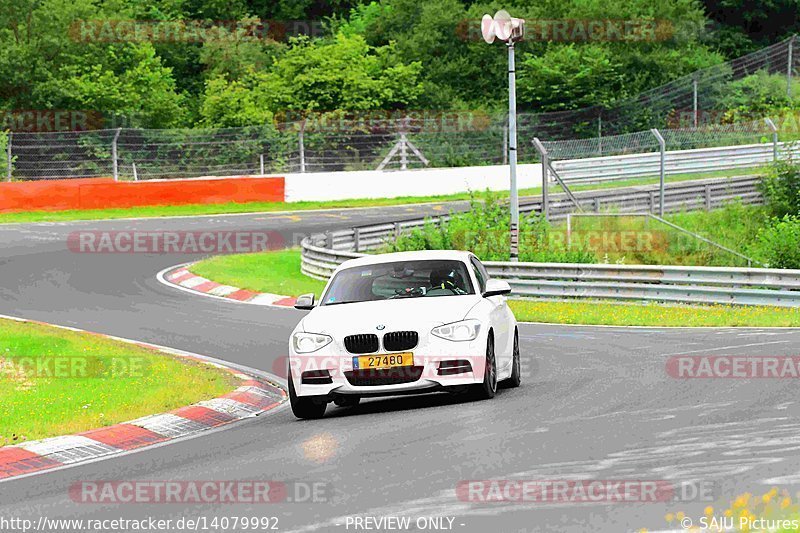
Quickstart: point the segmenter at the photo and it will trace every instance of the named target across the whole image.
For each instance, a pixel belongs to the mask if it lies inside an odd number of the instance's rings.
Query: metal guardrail
[[[507,280],[516,296],[532,298],[585,298],[630,301],[650,301],[711,304],[762,305],[789,307],[800,306],[800,270],[747,268],[545,263],[484,262],[491,276]],[[377,249],[395,236],[423,226],[427,220],[412,220],[400,222],[374,225],[316,234],[301,241],[301,272],[314,278],[327,279],[338,266],[346,260],[364,256],[364,252]],[[681,202],[693,209],[716,206],[742,192],[754,204],[759,200],[755,187],[756,178],[748,177],[678,184],[668,190],[669,205],[674,209]],[[626,190],[592,191],[580,200],[594,202],[594,198],[603,198],[603,205],[610,205],[614,197],[623,201],[621,208],[640,206],[641,198],[650,199],[650,190]],[[434,223],[448,219],[447,215],[426,219]],[[535,211],[534,203],[527,205],[529,211]],[[700,199],[693,199],[699,193]]]
[[[770,143],[763,143],[665,152],[665,175],[675,175],[737,169],[754,168],[772,163],[776,158],[800,155],[800,147],[795,143],[777,143],[777,147]],[[659,175],[660,169],[660,153],[655,151],[643,153],[552,161],[553,167],[562,179],[567,182],[587,181],[594,182],[620,180]]]
[[[665,213],[718,208],[735,199],[740,199],[743,204],[762,204],[763,200],[757,188],[759,176],[743,176],[731,178],[718,178],[680,182],[668,184],[665,190]],[[619,212],[656,212],[659,205],[659,186],[640,186],[577,192],[573,193],[582,211],[599,213],[609,209]],[[567,195],[550,193],[549,202],[549,220],[565,219],[567,214],[573,212],[578,208]],[[541,200],[537,198],[520,206],[520,212],[541,212]]]

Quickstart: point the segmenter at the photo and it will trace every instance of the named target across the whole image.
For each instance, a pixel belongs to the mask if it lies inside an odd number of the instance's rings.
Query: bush
[[[786,215],[769,227],[760,231],[758,235],[756,247],[759,252],[760,259],[767,263],[770,268],[783,268],[796,269],[800,268],[800,217]]]
[[[441,249],[470,250],[483,260],[490,261],[507,261],[510,257],[509,244],[510,216],[507,204],[498,200],[497,195],[487,191],[482,201],[472,194],[470,211],[452,215],[450,220],[439,225],[430,220],[420,229],[415,230],[387,244],[383,252]],[[593,253],[581,249],[571,248],[558,244],[561,240],[551,238],[552,227],[541,217],[535,214],[522,216],[520,222],[520,243],[519,256],[521,261],[544,262],[596,263],[597,259]]]
[[[775,217],[781,218],[787,215],[800,215],[800,166],[790,160],[777,162],[773,165],[768,173],[761,181],[759,185],[760,191],[764,195],[770,214]]]

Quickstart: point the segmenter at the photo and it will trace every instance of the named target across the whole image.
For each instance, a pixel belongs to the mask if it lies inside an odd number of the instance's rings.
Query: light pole
[[[508,50],[509,115],[508,120],[508,158],[510,169],[510,261],[518,261],[519,229],[519,205],[517,181],[517,135],[515,73],[515,43],[524,37],[524,20],[512,17],[504,10],[499,10],[493,18],[488,14],[483,17],[481,27],[484,40],[489,44],[493,43],[496,38],[506,42]]]

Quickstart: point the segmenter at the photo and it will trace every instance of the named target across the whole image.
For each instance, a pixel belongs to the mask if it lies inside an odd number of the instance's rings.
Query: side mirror
[[[498,279],[489,279],[486,284],[486,289],[483,293],[483,297],[488,297],[502,295],[506,295],[511,293],[511,289],[510,285],[506,281]]]
[[[305,294],[298,297],[294,306],[296,309],[305,310],[310,310],[314,308],[316,303],[315,298],[315,294],[309,293],[310,294]]]

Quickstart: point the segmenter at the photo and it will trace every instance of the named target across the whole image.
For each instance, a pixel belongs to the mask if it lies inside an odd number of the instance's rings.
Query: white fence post
[[[660,150],[660,170],[659,174],[660,178],[659,203],[659,216],[664,216],[665,192],[665,150],[666,152],[665,140],[657,129],[653,128],[651,132],[656,138],[659,144]]]
[[[299,147],[300,171],[301,173],[305,173],[306,171],[305,150],[304,145],[304,139],[305,119],[301,125],[298,137]]]
[[[793,46],[795,39],[796,35],[793,35],[789,42],[788,48],[787,69],[787,95],[790,99],[792,96],[792,90],[793,66]]]
[[[549,214],[549,193],[548,189],[549,175],[549,164],[548,153],[541,141],[536,136],[533,140],[534,145],[541,157],[542,161],[542,202],[541,207],[543,216],[547,221]]]
[[[12,178],[12,142],[13,132],[9,132],[7,140],[7,181],[11,182]]]
[[[400,136],[399,147],[400,145],[400,156],[401,170],[407,170],[408,166],[407,141],[406,133],[401,133]]]
[[[113,177],[114,181],[118,181],[118,157],[117,142],[122,128],[118,128],[115,133],[112,143],[112,157],[113,173]]]
[[[770,128],[772,132],[773,150],[773,161],[777,162],[778,158],[778,130],[776,126],[773,121],[769,118],[764,118],[765,122]]]
[[[259,160],[260,164],[260,175],[262,175],[262,177],[265,173],[264,156],[264,154],[260,154]]]

